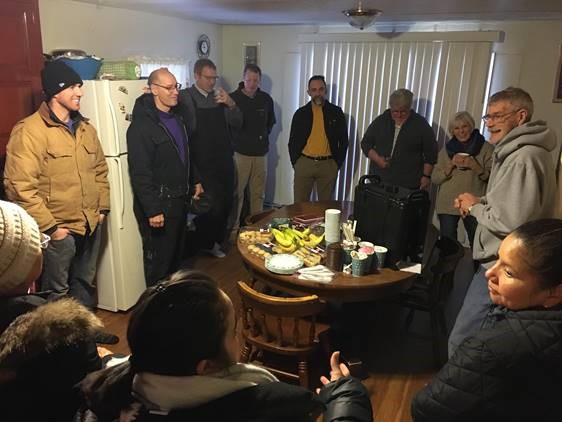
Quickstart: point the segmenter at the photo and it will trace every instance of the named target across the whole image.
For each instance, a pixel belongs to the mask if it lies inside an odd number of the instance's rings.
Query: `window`
[[[155,70],[163,67],[167,68],[176,78],[177,82],[182,84],[182,86],[186,87],[190,85],[189,73],[189,69],[187,60],[177,59],[153,59],[144,57],[131,58],[140,65],[142,78],[148,78],[151,72]]]

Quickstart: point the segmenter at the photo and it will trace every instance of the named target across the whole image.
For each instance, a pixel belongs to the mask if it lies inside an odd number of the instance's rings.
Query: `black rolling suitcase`
[[[388,248],[385,266],[394,267],[396,263],[409,257],[413,260],[418,260],[419,254],[423,249],[427,225],[427,220],[429,209],[429,199],[428,192],[424,190],[412,190],[381,182],[379,176],[373,175],[366,175],[361,177],[355,191],[353,219],[357,220],[356,235],[362,239]]]

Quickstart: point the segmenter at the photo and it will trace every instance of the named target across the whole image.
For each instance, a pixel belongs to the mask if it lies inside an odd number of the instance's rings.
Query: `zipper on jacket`
[[[168,137],[176,151],[178,156],[182,162],[187,168],[187,181],[188,191],[190,186],[189,179],[189,172],[190,174],[188,143],[187,132],[183,123],[180,119],[180,122],[183,127],[184,133],[186,137],[186,151],[187,155],[186,159],[186,163],[183,162],[179,149],[173,137],[163,123],[159,121],[158,124],[164,131]]]

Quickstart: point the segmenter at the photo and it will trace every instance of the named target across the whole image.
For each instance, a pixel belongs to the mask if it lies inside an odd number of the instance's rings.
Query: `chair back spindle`
[[[286,356],[293,356],[298,359],[297,372],[295,376],[303,386],[308,387],[308,357],[318,350],[320,334],[328,333],[330,326],[317,322],[317,315],[325,310],[327,304],[314,295],[299,297],[280,297],[272,296],[258,292],[241,280],[238,285],[242,306],[242,315],[253,315],[247,318],[247,323],[243,321],[243,335],[245,346],[242,356],[253,356],[257,353],[250,353],[250,349],[256,352],[265,352]],[[286,372],[275,372],[271,366],[263,365],[278,375],[292,375]],[[259,328],[256,323],[259,319]]]

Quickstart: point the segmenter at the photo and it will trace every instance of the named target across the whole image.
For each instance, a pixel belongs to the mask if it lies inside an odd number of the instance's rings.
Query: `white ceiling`
[[[342,10],[357,7],[356,0],[177,0],[74,0],[98,5],[123,8],[207,22],[223,24],[308,24],[329,25],[347,23],[347,18],[342,14]],[[363,9],[372,8],[380,9],[384,13],[376,20],[383,22],[429,22],[465,20],[473,21],[482,20],[520,20],[543,19],[562,19],[562,0],[363,0]]]

